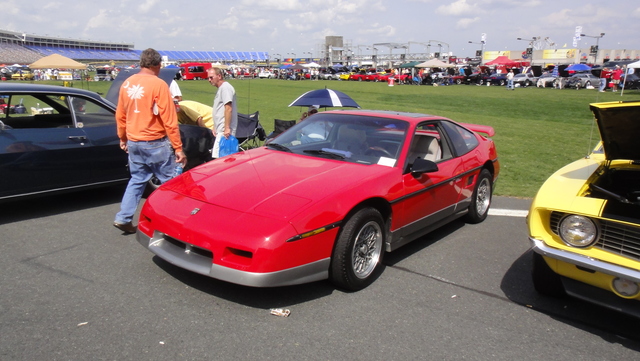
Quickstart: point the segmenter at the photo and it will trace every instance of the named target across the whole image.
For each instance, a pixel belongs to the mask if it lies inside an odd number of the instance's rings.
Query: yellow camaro
[[[590,155],[567,165],[556,172],[542,185],[531,206],[527,220],[533,253],[533,280],[536,290],[541,294],[559,296],[566,294],[636,316],[640,317],[640,224],[640,110],[640,101],[598,103],[590,105],[599,128],[602,140]]]

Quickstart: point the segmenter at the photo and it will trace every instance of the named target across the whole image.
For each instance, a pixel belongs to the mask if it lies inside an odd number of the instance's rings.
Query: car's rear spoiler
[[[495,135],[495,131],[493,127],[489,126],[473,124],[463,123],[459,123],[463,126],[475,132],[479,133],[483,133],[490,137],[494,136]]]

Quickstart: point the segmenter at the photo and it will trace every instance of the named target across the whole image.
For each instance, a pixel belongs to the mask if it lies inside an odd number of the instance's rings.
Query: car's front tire
[[[337,286],[352,291],[358,291],[370,285],[377,277],[383,269],[382,259],[384,252],[383,248],[385,236],[385,230],[384,221],[379,211],[374,208],[368,207],[358,211],[347,220],[338,237],[333,251],[330,269],[330,280]]]
[[[480,173],[476,182],[475,188],[472,196],[472,200],[465,218],[465,222],[474,224],[483,222],[486,218],[491,204],[492,192],[492,176],[488,169],[483,169]]]
[[[543,295],[555,297],[562,297],[566,295],[560,276],[552,270],[540,254],[533,252],[532,255],[532,278],[534,286],[537,292]]]

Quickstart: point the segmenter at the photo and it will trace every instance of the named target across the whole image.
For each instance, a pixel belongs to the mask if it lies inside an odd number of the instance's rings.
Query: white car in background
[[[261,70],[258,75],[259,78],[275,78],[275,74],[272,72],[268,70]]]

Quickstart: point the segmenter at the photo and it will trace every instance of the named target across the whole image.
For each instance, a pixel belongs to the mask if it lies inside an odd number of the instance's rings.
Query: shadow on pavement
[[[508,299],[515,303],[547,315],[556,320],[591,333],[600,337],[607,342],[616,343],[633,350],[640,351],[640,319],[583,301],[569,297],[559,298],[548,297],[538,294],[535,290],[531,279],[532,261],[531,249],[522,255],[513,263],[504,276],[501,283],[501,288]]]

